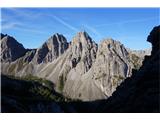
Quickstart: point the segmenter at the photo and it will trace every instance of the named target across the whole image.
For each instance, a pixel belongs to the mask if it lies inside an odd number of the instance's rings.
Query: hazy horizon
[[[106,38],[112,38],[119,41],[123,44],[128,48],[137,50],[140,49],[146,49],[152,46],[146,41],[147,37],[154,26],[157,26],[159,23],[159,8],[1,8],[1,33],[8,34],[16,38],[19,42],[23,44],[25,48],[37,48],[41,46],[49,37],[55,33],[59,33],[64,35],[69,42],[74,37],[76,33],[84,30],[90,35],[93,40],[97,43]]]

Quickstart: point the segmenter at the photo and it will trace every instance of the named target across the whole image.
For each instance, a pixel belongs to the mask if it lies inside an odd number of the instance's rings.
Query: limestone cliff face
[[[97,54],[97,58],[95,63],[93,67],[94,72],[93,77],[96,82],[101,84],[101,87],[103,87],[103,89],[107,96],[110,96],[117,86],[121,83],[123,79],[131,75],[131,69],[133,68],[133,64],[129,61],[129,54],[125,48],[120,42],[111,39],[107,39],[103,41],[102,42],[99,46],[99,48]]]
[[[85,101],[92,100],[108,98],[113,92],[116,88],[123,80],[125,78],[131,75],[131,69],[133,68],[133,64],[129,61],[129,55],[127,51],[123,45],[119,42],[111,39],[107,39],[103,41],[102,41],[99,46],[96,54],[96,58],[89,71],[82,75],[78,75],[78,74],[73,78],[70,80],[69,78],[65,85],[64,91],[69,97],[73,97],[73,98],[85,100]],[[68,87],[73,84],[73,88]],[[71,75],[72,76],[75,74]]]
[[[87,74],[92,67],[96,59],[96,55],[98,47],[97,45],[86,32],[79,32],[73,39],[71,43],[71,45],[69,49],[70,51],[67,53],[69,57],[67,60],[70,64],[70,71],[69,71],[65,81],[64,88],[62,92],[67,96],[76,99],[82,99],[86,100],[90,99],[88,95],[89,95],[90,92],[88,91],[89,89],[92,90],[92,86],[89,85],[92,84],[90,80],[87,81],[87,79],[84,80],[83,77],[86,73]],[[88,88],[84,88],[87,84]],[[83,88],[83,92],[82,90]]]
[[[1,42],[0,40],[1,44],[1,62],[12,62],[21,57],[26,53],[26,49],[24,48],[22,44],[18,43],[14,38],[8,35],[1,34]]]
[[[97,46],[97,45],[86,32],[79,32],[73,39],[71,43],[71,50],[72,58],[71,56],[72,68],[73,68],[77,66],[78,67],[76,68],[81,67],[81,70],[79,70],[83,73],[82,74],[88,71],[91,67],[96,58]],[[76,64],[79,63],[78,65]]]
[[[94,62],[95,62],[97,49],[97,45],[90,37],[86,32],[79,32],[73,39],[70,44],[69,47],[64,54],[52,62],[47,65],[39,72],[41,77],[45,77],[44,76],[48,79],[52,80],[56,85],[56,89],[60,92],[64,93],[64,94],[73,98],[77,98],[78,94],[79,94],[78,90],[80,90],[76,87],[79,87],[84,86],[80,83],[79,83],[83,75],[88,72]]]
[[[146,40],[152,44],[152,49],[151,54],[150,56],[146,56],[140,69],[136,72],[130,77],[124,80],[124,82],[122,83],[108,100],[101,103],[99,107],[101,113],[102,112],[160,112],[160,107],[159,109],[160,103],[159,104],[160,86],[160,72],[159,68],[160,64],[160,26],[158,26],[153,28],[148,37]]]
[[[50,37],[40,48],[36,49],[27,50],[23,56],[18,55],[18,57],[15,57],[13,62],[8,63],[2,62],[2,73],[5,74],[20,76],[32,75],[47,79],[51,81],[55,84],[55,89],[59,92],[68,97],[75,99],[80,99],[84,101],[94,100],[101,99],[105,99],[112,95],[112,94],[125,78],[131,76],[132,72],[132,68],[139,66],[142,60],[137,57],[139,55],[132,56],[128,50],[119,42],[112,39],[105,39],[98,45],[94,42],[90,36],[84,31],[78,33],[72,40],[70,44],[66,41],[64,35],[56,34]],[[2,51],[5,51],[5,47],[10,48],[3,43]],[[2,58],[6,61],[10,60],[11,58],[7,56],[6,58]],[[2,41],[6,37],[2,36]],[[7,54],[7,51],[2,53]]]
[[[25,76],[29,74],[35,75],[36,74],[42,69],[42,66],[46,65],[46,64],[51,62],[59,56],[63,54],[68,47],[68,44],[64,36],[59,34],[55,34],[49,38],[40,48],[34,49],[26,49],[19,43],[13,38],[9,36],[7,36],[8,38],[6,39],[5,35],[2,35],[1,43],[2,55],[3,56],[1,60],[2,62],[2,72],[5,74],[20,76]],[[13,60],[11,61],[11,57],[14,58],[14,62]],[[9,53],[10,56],[5,56]],[[9,61],[10,61],[10,63],[5,63]],[[13,56],[18,56],[20,57],[15,57]],[[23,53],[21,56],[18,54],[22,54]],[[22,46],[21,48],[18,46]],[[12,53],[13,55],[10,54]],[[16,42],[13,42],[14,41]]]
[[[46,63],[51,62],[59,56],[64,53],[67,48],[68,48],[68,44],[66,39],[63,35],[59,35],[58,33],[56,34],[55,34],[48,39],[41,47],[37,49],[35,56],[33,59],[33,61],[34,61],[39,64],[42,63]]]

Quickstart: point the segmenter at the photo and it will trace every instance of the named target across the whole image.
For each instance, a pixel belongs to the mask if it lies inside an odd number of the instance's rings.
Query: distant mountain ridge
[[[51,81],[55,84],[55,90],[66,96],[70,98],[79,99],[84,101],[88,101],[100,99],[105,99],[112,95],[112,94],[125,78],[132,75],[132,69],[138,69],[141,65],[145,55],[148,55],[148,52],[135,51],[127,50],[124,45],[119,42],[112,39],[105,39],[98,45],[94,42],[87,32],[83,31],[76,34],[71,42],[72,43],[68,43],[65,37],[60,34],[56,34],[50,37],[40,48],[28,50],[26,49],[12,37],[8,35],[1,34],[1,50],[2,74],[18,76],[23,76],[30,75],[36,76],[47,79]],[[11,42],[11,45],[7,44]]]
[[[132,53],[133,54],[137,55],[138,56],[143,59],[145,55],[151,55],[151,50],[153,49],[150,48],[142,50],[132,50],[128,48],[127,47],[127,51]]]

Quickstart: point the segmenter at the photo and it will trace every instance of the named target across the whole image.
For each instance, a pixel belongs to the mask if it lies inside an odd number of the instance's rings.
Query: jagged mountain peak
[[[57,33],[53,35],[41,46],[41,47],[37,49],[36,54],[34,58],[34,62],[35,60],[38,64],[43,63],[51,62],[59,56],[63,54],[64,52],[68,47],[68,43],[66,39],[63,35]]]
[[[84,46],[91,44],[93,43],[91,42],[93,42],[91,37],[89,36],[87,32],[83,31],[82,32],[78,32],[73,38],[72,43],[72,45],[75,45],[80,43]]]
[[[98,55],[101,55],[102,53],[107,54],[115,54],[121,57],[122,58],[126,57],[125,58],[128,56],[128,52],[125,47],[122,43],[111,38],[107,38],[109,39],[105,39],[100,43],[98,51]]]
[[[59,40],[60,38],[64,38],[66,41],[66,39],[62,34],[58,33],[55,33],[47,40],[51,39],[55,40]],[[53,39],[56,38],[58,39]]]
[[[62,35],[57,33],[53,35],[46,40],[42,46],[35,50],[30,51],[24,56],[22,60],[16,62],[11,66],[3,64],[3,72],[5,73],[13,71],[13,74],[24,76],[23,75],[31,74],[45,78],[54,82],[56,86],[56,90],[63,92],[63,94],[72,98],[80,99],[85,100],[94,100],[98,99],[105,98],[111,95],[118,85],[122,82],[124,78],[131,75],[131,69],[133,68],[133,64],[128,58],[128,53],[124,46],[119,42],[112,39],[106,39],[100,43],[99,47],[85,31],[77,33],[73,38],[69,47],[66,38]],[[14,65],[19,66],[14,68]],[[29,61],[27,63],[22,61]],[[20,69],[16,69],[19,67]]]
[[[81,32],[79,32],[74,36],[72,41],[71,42],[70,47],[71,53],[70,51],[71,60],[73,64],[72,66],[76,66],[79,62],[79,66],[78,70],[81,66],[81,70],[83,74],[84,73],[87,72],[90,68],[92,64],[96,57],[96,54],[98,46],[97,45],[88,34],[87,32],[83,31]]]
[[[1,33],[1,37],[0,37],[2,41],[3,37],[7,36],[7,34],[5,34]]]
[[[87,32],[84,30],[82,31],[80,31],[76,34],[78,35],[82,35],[89,36]]]
[[[122,46],[124,45],[119,41],[115,40],[112,38],[107,38],[103,40],[102,41],[100,44],[101,45],[108,46],[109,47],[113,47],[111,46],[115,47],[115,45]]]
[[[51,51],[55,48],[57,48],[62,49],[58,52],[62,53],[61,52],[63,53],[64,52],[61,50],[66,49],[68,48],[68,45],[67,40],[62,34],[56,33],[50,37],[44,44],[48,44],[47,45],[50,51],[51,49]]]
[[[1,40],[4,41],[8,42],[12,41],[18,43],[18,41],[13,37],[7,34],[5,34],[1,33]],[[20,43],[19,42],[19,44],[20,44]]]
[[[45,42],[52,41],[64,41],[62,40],[67,41],[66,39],[62,34],[58,33],[55,33],[49,37]]]
[[[6,34],[7,35],[1,34],[1,61],[6,62],[10,62],[14,61],[19,58],[23,56],[26,52],[27,51],[23,46],[22,44],[18,42],[15,38],[10,36]]]

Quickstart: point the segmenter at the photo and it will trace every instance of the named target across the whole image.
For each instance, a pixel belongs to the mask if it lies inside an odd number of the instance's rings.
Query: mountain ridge
[[[147,56],[146,55],[141,67],[137,70],[133,69],[132,74],[130,77],[125,78],[120,85],[116,87],[116,90],[111,93],[112,95],[107,97],[108,99],[98,96],[95,100],[91,99],[88,101],[84,101],[84,98],[80,101],[76,99],[69,99],[56,92],[54,89],[54,84],[51,82],[31,75],[27,77],[9,77],[2,75],[2,112],[80,112],[84,113],[93,112],[93,113],[97,112],[101,113],[105,112],[110,113],[138,113],[136,112],[143,113],[154,112],[158,113],[160,111],[159,106],[160,105],[159,100],[160,91],[159,87],[159,82],[160,78],[159,73],[160,73],[159,68],[160,62],[159,64],[160,54],[160,26],[155,26],[152,30],[146,40],[152,44],[151,56]],[[103,44],[98,48],[95,63],[92,65],[97,68],[102,67],[106,66],[105,62],[109,64],[112,60],[112,62],[116,62],[120,63],[126,59],[121,56],[129,54],[123,46],[117,44],[115,45],[113,41],[105,41],[105,44]],[[88,90],[93,89],[88,85],[93,85],[96,83],[93,77],[92,81],[88,79],[82,79],[87,81],[83,83],[87,84]],[[99,63],[97,67],[96,64],[97,60],[101,60],[103,66],[101,66]],[[92,66],[86,73],[92,73],[94,70]],[[103,94],[103,87],[99,90],[99,94]],[[115,50],[121,46],[123,50],[119,51]],[[120,59],[120,58],[123,60],[114,60],[113,58]],[[108,61],[107,57],[111,58],[111,61]],[[67,57],[68,53],[64,55],[64,58]],[[113,79],[110,79],[110,82],[106,84],[110,84]],[[82,89],[86,92],[83,84]],[[101,83],[96,85],[98,89],[98,85],[102,85]],[[84,93],[79,95],[84,97]],[[103,61],[105,60],[101,58],[106,58],[107,61]],[[97,79],[97,81],[102,81],[101,79]],[[99,97],[102,99],[100,100],[97,99]],[[95,94],[90,93],[91,96]],[[76,88],[77,92],[80,91]],[[123,51],[124,54],[120,54]],[[61,57],[56,59],[62,59]],[[90,77],[93,74],[89,74]],[[71,93],[75,93],[72,90]],[[93,92],[98,92],[97,90]],[[104,81],[103,82],[107,81],[107,79]],[[108,88],[111,86],[107,86]],[[76,81],[76,79],[73,80]],[[72,85],[75,86],[75,84]]]
[[[94,42],[87,32],[83,31],[84,32],[79,32],[75,35],[69,44],[66,39],[63,35],[59,34],[55,34],[50,37],[41,47],[36,49],[32,49],[26,52],[24,56],[20,57],[14,61],[10,63],[3,61],[2,66],[2,73],[11,75],[20,76],[26,76],[30,74],[41,77],[41,78],[45,78],[51,81],[55,84],[55,89],[59,92],[68,97],[75,99],[80,99],[86,101],[108,98],[115,91],[117,86],[127,77],[131,76],[133,68],[137,67],[138,68],[141,64],[144,58],[140,59],[138,55],[132,55],[132,52],[127,51],[124,45],[119,42],[112,39],[105,39],[98,45]],[[2,38],[1,42],[3,40],[3,36]]]

